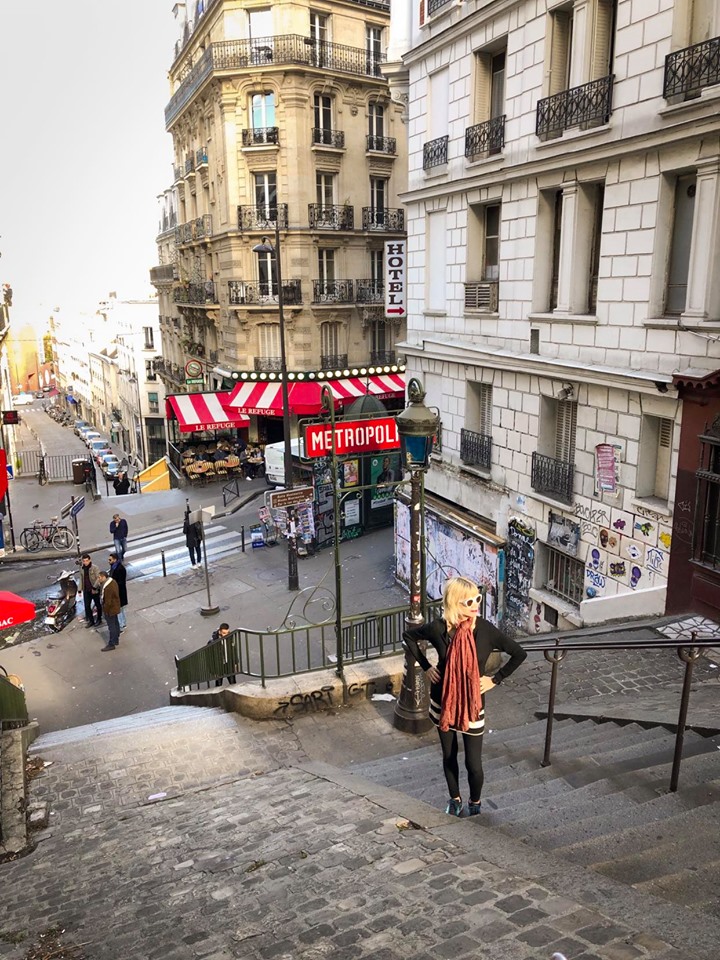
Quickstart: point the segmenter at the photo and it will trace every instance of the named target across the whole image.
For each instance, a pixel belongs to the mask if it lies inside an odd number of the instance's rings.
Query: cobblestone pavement
[[[290,725],[278,722],[257,725],[216,711],[173,708],[176,719],[146,727],[140,716],[123,729],[99,726],[83,739],[79,730],[40,739],[37,753],[53,763],[34,783],[31,799],[48,798],[55,812],[34,853],[0,867],[3,895],[0,956],[15,960],[25,957],[23,943],[10,942],[56,925],[66,928],[65,942],[80,944],[88,960],[205,958],[209,960],[318,960],[322,957],[433,960],[459,957],[493,960],[548,960],[556,949],[572,960],[706,960],[717,957],[720,922],[688,912],[670,916],[665,904],[567,866],[466,820],[456,821],[418,801],[368,783],[322,762],[307,760]]]

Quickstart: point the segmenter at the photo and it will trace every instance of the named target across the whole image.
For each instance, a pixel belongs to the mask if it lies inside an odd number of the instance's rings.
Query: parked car
[[[73,426],[75,435],[80,435],[80,431],[82,428],[86,428],[90,429],[90,425],[85,421],[80,419],[75,419]]]
[[[36,391],[34,394],[34,398],[37,399],[43,399],[44,395],[42,391]]]
[[[78,428],[78,434],[83,441],[84,441],[88,433],[92,432],[96,432],[95,427],[87,423],[85,426]]]
[[[97,455],[101,453],[112,452],[110,446],[109,441],[101,437],[99,437],[88,442],[88,448],[93,459],[96,459]]]
[[[28,405],[33,403],[34,398],[32,394],[26,393],[22,393],[17,395],[12,398],[14,406]]]
[[[109,444],[106,443],[101,446],[92,445],[91,454],[98,465],[102,466],[103,457],[108,454],[112,454],[112,450]]]
[[[120,460],[115,454],[110,453],[108,454],[101,455],[100,466],[104,473],[109,476],[114,476],[120,471]]]
[[[92,430],[85,433],[83,437],[85,443],[88,448],[90,448],[93,441],[99,440],[103,439],[100,433],[96,430]]]

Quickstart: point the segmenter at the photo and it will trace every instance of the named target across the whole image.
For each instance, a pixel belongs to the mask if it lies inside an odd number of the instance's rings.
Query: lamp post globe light
[[[409,404],[396,418],[403,468],[410,472],[411,485],[410,512],[410,602],[406,625],[414,628],[423,622],[422,601],[424,590],[421,546],[423,523],[422,479],[429,466],[433,443],[439,427],[439,416],[424,404],[425,392],[418,379],[410,378],[407,389]],[[401,691],[394,711],[394,726],[405,732],[420,734],[425,732],[432,726],[428,714],[428,693],[423,672],[419,665],[406,649]]]
[[[291,489],[293,485],[293,475],[289,399],[284,313],[284,303],[281,264],[281,250],[279,224],[279,214],[276,212],[275,229],[275,247],[266,236],[262,238],[262,242],[252,248],[254,253],[275,254],[280,342],[280,374],[283,409],[284,471],[286,489]],[[294,511],[289,507],[288,512],[289,527],[288,532],[288,590],[299,590]],[[270,285],[272,293],[272,270],[270,276]]]

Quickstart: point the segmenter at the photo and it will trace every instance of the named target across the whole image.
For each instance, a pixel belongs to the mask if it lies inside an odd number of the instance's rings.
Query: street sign
[[[17,425],[20,423],[20,419],[18,411],[14,410],[2,410],[2,421],[3,425]]]
[[[190,523],[202,522],[204,524],[209,522],[213,519],[215,512],[215,505],[211,505],[206,507],[202,507],[189,513],[188,518]]]
[[[61,519],[67,518],[70,514],[73,507],[73,503],[69,502],[63,506],[60,512]]]
[[[312,501],[314,492],[313,487],[297,487],[290,490],[283,490],[270,493],[268,497],[271,509],[282,509],[295,506]]]
[[[392,416],[352,421],[340,421],[335,423],[335,449],[337,455],[399,449],[400,445],[396,421]],[[307,458],[329,456],[332,452],[333,429],[329,424],[310,424],[305,427],[305,450]]]
[[[196,378],[187,378],[186,376],[185,382],[187,385],[200,384],[204,384],[204,377]],[[199,429],[204,429],[203,427],[199,427]]]
[[[70,514],[72,517],[76,517],[80,511],[84,508],[85,504],[85,497],[83,496],[76,500],[72,505],[70,510]]]
[[[384,246],[385,262],[385,317],[390,318],[401,318],[406,316],[406,240],[399,241],[387,241]]]

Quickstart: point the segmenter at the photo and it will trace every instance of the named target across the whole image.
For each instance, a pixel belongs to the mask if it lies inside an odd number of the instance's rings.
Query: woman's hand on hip
[[[493,689],[496,685],[491,677],[485,676],[480,677],[480,688],[482,695]]]
[[[436,666],[432,666],[426,671],[426,675],[431,683],[435,683],[439,682],[441,678],[439,670]]]

